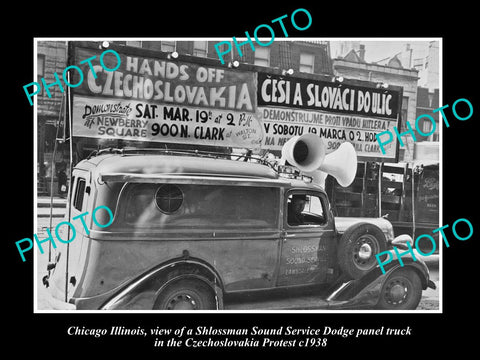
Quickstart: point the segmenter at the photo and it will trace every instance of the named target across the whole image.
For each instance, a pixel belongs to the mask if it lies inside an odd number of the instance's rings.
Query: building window
[[[257,48],[254,53],[255,58],[254,59],[254,64],[256,65],[265,66],[269,66],[270,62],[269,63],[270,55],[270,48],[266,48],[262,47],[264,48]]]
[[[137,47],[142,47],[142,41],[126,41],[126,45],[128,46]]]
[[[432,131],[433,123],[432,125],[431,121],[423,121],[422,128],[422,133],[426,134],[431,132]]]
[[[420,121],[419,125],[422,133],[427,134],[431,132],[433,127],[433,122],[432,124],[431,120],[421,119],[424,121]],[[432,134],[426,137],[424,141],[439,141],[439,129],[438,131],[439,126],[438,122],[435,122],[435,132]]]
[[[403,97],[402,101],[401,114],[401,118],[403,126],[402,129],[406,129],[406,125],[405,125],[408,120],[408,104],[409,98],[407,97]]]
[[[314,55],[309,53],[300,53],[300,58],[299,71],[302,72],[309,73],[313,73],[314,71]]]
[[[207,57],[208,48],[207,46],[208,42],[206,41],[193,41],[193,54],[194,56],[203,57]]]
[[[176,47],[175,41],[161,41],[161,51],[168,52],[174,52]]]
[[[44,76],[45,66],[45,55],[41,54],[42,55],[38,55],[37,60],[37,83],[41,84],[41,78],[45,77]],[[43,87],[40,87],[40,93],[39,91],[38,95],[43,95]]]

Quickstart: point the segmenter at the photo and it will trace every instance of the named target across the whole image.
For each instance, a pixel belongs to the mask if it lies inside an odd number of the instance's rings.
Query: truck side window
[[[310,225],[323,225],[326,221],[323,203],[321,199],[317,196],[306,194],[292,194],[288,197],[287,214],[287,221],[289,226]]]
[[[196,228],[237,228],[242,227],[246,229],[261,228],[275,228],[278,222],[279,204],[279,190],[275,188],[246,186],[179,184],[133,184],[126,190],[125,207],[125,218],[127,224],[133,224],[138,228],[142,227],[155,228]]]
[[[84,180],[86,179],[78,178],[73,200],[73,204],[74,208],[80,211],[82,210],[85,191],[86,181]]]

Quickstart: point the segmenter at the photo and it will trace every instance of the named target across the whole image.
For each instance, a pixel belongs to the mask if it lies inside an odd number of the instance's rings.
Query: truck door
[[[57,288],[53,291],[57,294],[62,293],[61,300],[67,300],[71,297],[82,275],[88,247],[87,235],[84,226],[79,218],[75,219],[79,215],[86,212],[90,205],[91,200],[90,193],[90,172],[75,169],[72,175],[71,194],[71,200],[67,207],[64,222],[69,222],[75,227],[75,233],[66,226],[62,226],[59,230],[61,238],[65,241],[69,240],[69,243],[57,242],[57,247],[55,250],[55,257],[58,261],[52,275],[52,285]],[[84,220],[88,223],[91,215],[89,210],[89,214]],[[68,216],[70,210],[70,217]]]
[[[281,243],[281,252],[277,286],[305,285],[306,284],[323,283],[327,282],[327,274],[333,271],[329,266],[329,258],[335,255],[334,230],[333,219],[330,213],[326,196],[322,193],[318,193],[310,191],[293,190],[288,192],[284,199],[284,208],[283,231]]]

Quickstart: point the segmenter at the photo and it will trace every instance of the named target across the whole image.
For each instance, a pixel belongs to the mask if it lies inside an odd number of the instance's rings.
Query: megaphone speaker
[[[318,170],[329,174],[336,178],[339,184],[343,187],[348,187],[354,180],[357,170],[357,155],[354,146],[348,142],[343,142],[337,150],[325,156],[325,158]]]
[[[313,182],[324,187],[325,178],[329,174],[336,178],[339,184],[344,187],[349,186],[354,180],[357,170],[357,157],[355,149],[351,143],[347,142],[342,143],[336,151],[326,155],[326,147],[324,142],[318,135],[309,133],[300,136],[296,136],[287,141],[282,148],[282,156],[281,163],[286,163],[297,168],[313,178]]]
[[[287,141],[282,148],[282,161],[287,162],[289,165],[297,167],[300,171],[308,172],[316,170],[322,163],[324,159],[326,150],[324,142],[317,135],[308,133],[300,136],[296,136]]]

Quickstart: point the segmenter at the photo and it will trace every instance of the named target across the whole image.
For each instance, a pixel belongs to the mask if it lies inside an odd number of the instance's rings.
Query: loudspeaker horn
[[[326,147],[324,142],[321,138],[314,134],[309,133],[291,138],[282,148],[282,154],[281,163],[293,166],[313,178],[313,182],[324,187],[325,178],[329,174],[336,178],[339,184],[344,187],[349,186],[353,181],[355,177],[357,169],[357,156],[354,147],[351,143],[347,142],[342,143],[337,150],[325,156],[326,151]]]
[[[282,154],[281,163],[290,165],[296,167],[300,170],[306,172],[311,172],[318,169],[325,159],[326,147],[321,138],[314,134],[310,133],[293,137],[284,144],[282,148]]]
[[[348,187],[353,181],[356,175],[357,169],[357,155],[354,146],[348,142],[343,142],[337,150],[325,156],[324,161],[317,170],[331,175],[336,178],[339,184],[343,187]]]

